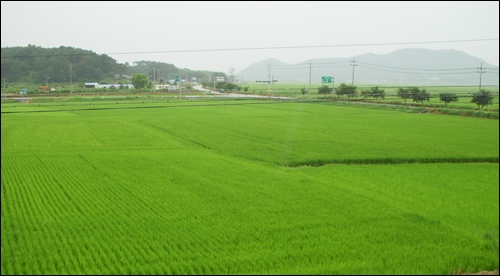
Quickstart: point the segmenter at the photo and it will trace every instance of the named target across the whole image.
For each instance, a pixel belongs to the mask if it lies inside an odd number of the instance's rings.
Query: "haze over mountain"
[[[250,82],[274,80],[278,82],[297,83],[321,83],[321,76],[333,76],[335,84],[343,83],[351,84],[354,79],[354,84],[414,84],[437,85],[479,85],[480,77],[482,85],[499,85],[498,67],[487,63],[480,59],[456,50],[432,50],[417,48],[408,48],[381,55],[369,53],[360,56],[345,58],[329,58],[311,59],[295,64],[290,64],[271,58],[255,63],[235,74],[235,82]],[[481,66],[483,74],[479,74]]]

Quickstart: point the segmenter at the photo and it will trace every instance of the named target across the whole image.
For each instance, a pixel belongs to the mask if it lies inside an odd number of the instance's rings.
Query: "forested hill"
[[[278,82],[320,83],[322,76],[333,76],[335,83],[349,83],[392,84],[405,83],[439,85],[476,85],[481,79],[482,85],[499,85],[499,66],[494,66],[460,51],[451,50],[403,49],[388,54],[378,55],[370,53],[350,58],[321,58],[307,60],[294,65],[285,63],[275,59],[269,59],[258,62],[237,73],[235,80],[249,82],[266,81],[271,77]],[[8,83],[23,82],[44,85],[49,78],[51,83],[60,83],[75,82],[85,82],[116,83],[118,78],[120,83],[128,83],[128,76],[143,74],[162,83],[179,76],[183,79],[202,81],[212,80],[215,75],[227,77],[225,73],[206,71],[192,71],[186,68],[178,68],[171,64],[153,61],[138,61],[131,65],[119,63],[108,55],[71,47],[48,48],[32,45],[24,47],[11,47],[1,48],[1,80]],[[479,74],[481,64],[483,73]]]
[[[7,79],[8,82],[22,82],[43,84],[50,78],[50,82],[69,82],[71,77],[71,82],[101,82],[118,78],[125,78],[134,74],[140,73],[148,76],[155,76],[156,80],[160,82],[165,81],[178,75],[184,77],[195,78],[199,80],[210,78],[215,72],[203,71],[192,71],[188,69],[177,68],[172,64],[150,61],[140,61],[136,62],[132,65],[116,63],[118,62],[106,54],[98,54],[92,51],[77,48],[61,46],[58,48],[43,48],[39,46],[29,45],[26,47],[9,47],[1,48],[1,80]]]

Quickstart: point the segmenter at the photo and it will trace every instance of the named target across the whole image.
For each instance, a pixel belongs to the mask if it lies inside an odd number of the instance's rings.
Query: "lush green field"
[[[247,104],[185,103],[171,107],[12,113],[1,113],[1,225],[1,273],[6,274],[446,274],[460,269],[473,271],[498,269],[499,245],[499,127],[498,120],[345,107],[318,103],[269,103],[254,101]],[[13,108],[2,105],[2,112]]]
[[[376,86],[384,90],[386,94],[396,94],[399,87],[409,87],[413,86],[424,89],[432,95],[437,95],[440,93],[456,93],[457,95],[473,93],[479,90],[479,86],[430,86],[418,84],[399,84],[401,85],[390,84],[386,85],[382,84],[354,84],[357,88],[357,90],[365,90]],[[241,85],[248,88],[248,92],[259,93],[267,93],[270,87],[274,93],[292,93],[298,96],[301,96],[301,89],[309,90],[309,84],[307,83],[299,84],[301,83],[276,83],[271,87],[266,83],[246,83]],[[331,86],[331,84],[315,83],[311,83],[311,95],[317,94],[317,89],[323,85]],[[493,93],[499,93],[499,85],[489,85],[487,86],[482,86],[481,89],[486,89]],[[337,82],[333,85],[337,88],[341,84]]]
[[[14,100],[8,100],[10,102],[2,103],[1,108],[3,113],[34,112],[69,111],[80,110],[95,110],[118,109],[147,108],[182,107],[197,105],[232,105],[264,103],[274,104],[276,101],[265,98],[261,99],[238,99],[210,98],[206,97],[200,98],[179,98],[168,96],[161,96],[147,97],[126,97],[122,98],[114,97],[96,97],[68,98],[44,99],[35,99],[30,103],[25,103]]]
[[[472,94],[479,90],[479,86],[436,86],[414,85],[409,84],[401,85],[378,85],[360,84],[356,85],[358,93],[363,90],[368,90],[376,86],[384,90],[385,98],[376,100],[372,98],[355,97],[354,100],[359,101],[393,104],[408,105],[436,108],[444,108],[468,110],[477,110],[478,106],[471,102],[472,98]],[[80,106],[85,102],[90,105],[95,104],[99,101],[116,101],[116,103],[132,102],[136,103],[140,102],[151,103],[155,102],[158,104],[168,101],[174,102],[179,100],[177,92],[165,92],[159,91],[153,94],[151,90],[143,91],[136,91],[135,89],[119,90],[108,90],[113,92],[104,92],[106,89],[100,92],[89,92],[89,90],[80,88],[75,95],[85,95],[83,96],[73,96],[73,94],[64,95],[60,92],[42,93],[29,93],[23,96],[29,97],[33,97],[32,101],[38,105],[56,102],[62,105],[68,101],[79,103],[77,104],[72,103],[68,105],[76,105]],[[266,83],[245,83],[241,85],[241,90],[236,92],[242,94],[248,94],[252,96],[273,96],[288,97],[300,100],[308,100],[321,99],[325,96],[318,93],[318,88],[325,84],[312,83],[309,92],[309,84],[293,83],[276,83],[271,86]],[[397,97],[397,88],[415,86],[430,93],[430,99],[421,103],[414,103],[411,99],[405,100]],[[494,85],[481,86],[492,93],[493,99],[493,103],[483,108],[484,111],[499,111],[499,87]],[[458,101],[446,104],[439,99],[439,93],[453,93],[458,97]],[[193,89],[188,92],[182,92],[181,98],[186,99],[192,96],[202,96],[207,94]],[[15,100],[7,100],[1,99],[3,104],[8,102],[15,103]],[[21,90],[21,87],[16,87],[16,91]],[[308,90],[304,95],[302,89]],[[339,99],[347,99],[345,96]],[[90,96],[94,93],[94,97]]]
[[[472,94],[478,91],[480,87],[474,86],[436,86],[414,85],[380,85],[374,84],[372,85],[363,84],[356,85],[357,91],[368,90],[376,86],[384,90],[385,98],[376,100],[369,98],[358,97],[354,99],[362,99],[369,102],[392,103],[404,103],[403,99],[397,97],[398,88],[403,87],[415,86],[421,89],[425,89],[431,96],[429,101],[424,102],[423,106],[444,107],[444,103],[439,98],[439,93],[453,93],[458,97],[458,101],[449,103],[447,107],[454,108],[460,108],[477,109],[477,105],[471,102],[472,98]],[[320,98],[325,96],[318,94],[318,88],[323,85],[327,85],[331,87],[331,84],[312,84],[309,93],[309,84],[275,83],[272,88],[272,94],[289,97],[306,98]],[[483,109],[499,111],[499,86],[486,86],[481,88],[492,92],[493,96],[493,104]],[[264,95],[268,94],[269,85],[265,83],[244,84],[248,87],[248,92],[253,94]],[[308,90],[305,94],[300,93],[302,89]],[[410,99],[405,102],[410,105],[413,101]],[[339,84],[335,83],[335,90]]]

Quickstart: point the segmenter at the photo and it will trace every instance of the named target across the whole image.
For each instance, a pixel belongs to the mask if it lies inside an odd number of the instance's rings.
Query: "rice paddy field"
[[[499,120],[492,119],[347,107],[318,102],[254,101],[249,100],[152,103],[92,103],[93,109],[82,103],[2,104],[1,125],[1,274],[410,274],[451,274],[458,270],[474,272],[499,268]]]
[[[355,86],[357,87],[358,97],[355,97],[356,100],[362,100],[366,102],[391,103],[401,104],[405,103],[404,99],[397,96],[397,92],[400,87],[415,87],[429,92],[430,96],[429,101],[416,104],[428,107],[444,107],[445,103],[439,99],[439,94],[444,93],[450,93],[455,94],[458,98],[456,102],[447,103],[447,106],[451,108],[470,109],[477,109],[477,104],[471,103],[472,95],[480,89],[476,86],[436,86],[414,85],[394,85],[360,84]],[[272,88],[272,94],[276,95],[301,98],[320,98],[325,96],[318,94],[318,88],[324,85],[331,86],[331,84],[312,84],[309,91],[309,84],[277,83],[270,87],[267,83],[253,83],[246,85],[249,93],[260,95],[266,95],[268,90]],[[484,107],[484,110],[499,111],[499,89],[498,85],[487,85],[480,88],[491,92],[493,99],[492,104]],[[374,87],[377,87],[384,91],[385,96],[383,99],[365,98],[361,96],[361,91],[365,90],[369,90]],[[407,99],[405,104],[413,104],[412,99]],[[328,97],[338,97],[338,95],[329,94]],[[304,95],[301,91],[303,89],[307,91]],[[335,84],[335,89],[338,89],[338,84]],[[344,95],[342,98],[346,98]]]

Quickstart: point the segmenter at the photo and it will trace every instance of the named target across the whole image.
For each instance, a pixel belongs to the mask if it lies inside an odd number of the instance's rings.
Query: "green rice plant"
[[[460,267],[467,271],[490,270],[498,268],[498,121],[477,118],[400,112],[311,103],[204,105],[163,108],[65,111],[37,113],[2,113],[1,198],[2,241],[1,274],[444,274]],[[292,165],[323,161],[322,166]]]

